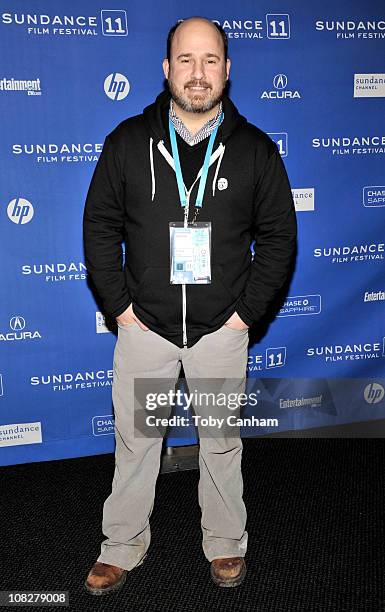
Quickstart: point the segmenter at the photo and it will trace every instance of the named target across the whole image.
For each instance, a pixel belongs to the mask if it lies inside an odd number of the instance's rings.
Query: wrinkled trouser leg
[[[231,426],[231,436],[220,437],[217,427],[212,429],[210,437],[210,429],[200,429],[200,453],[199,457],[200,475],[198,494],[202,514],[201,525],[203,536],[203,551],[209,561],[221,557],[244,557],[247,549],[248,534],[245,530],[247,515],[243,499],[243,482],[241,470],[241,461],[243,445],[239,433],[239,427]],[[207,379],[224,378],[223,388],[229,393],[233,392],[238,394],[245,392],[248,340],[248,330],[240,331],[222,327],[216,332],[203,336],[196,345],[184,353],[183,365],[190,392],[196,389],[201,392],[210,391],[218,386]],[[224,407],[215,411],[215,415],[225,417],[233,412]],[[194,405],[194,410],[197,415],[207,416],[209,410]],[[200,385],[198,379],[204,379]]]
[[[151,536],[149,521],[154,505],[155,487],[160,468],[160,459],[163,437],[147,438],[134,435],[134,378],[164,378],[176,380],[180,372],[179,348],[151,331],[142,331],[136,323],[128,326],[118,328],[118,338],[114,353],[114,372],[112,394],[115,413],[115,436],[116,440],[115,467],[111,493],[104,503],[102,530],[107,539],[102,542],[99,561],[130,570],[138,564],[146,553],[150,544]]]

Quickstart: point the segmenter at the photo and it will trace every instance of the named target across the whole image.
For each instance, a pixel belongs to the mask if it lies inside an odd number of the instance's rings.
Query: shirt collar
[[[169,116],[174,126],[175,130],[190,146],[194,145],[208,137],[215,128],[219,125],[222,112],[222,102],[220,102],[218,111],[216,115],[206,123],[200,129],[196,134],[192,135],[181,119],[177,115],[175,111],[172,99],[170,101]]]

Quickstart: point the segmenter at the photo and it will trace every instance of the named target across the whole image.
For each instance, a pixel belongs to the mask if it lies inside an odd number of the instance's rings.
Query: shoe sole
[[[239,575],[234,578],[226,580],[223,580],[214,575],[212,568],[210,571],[211,577],[213,581],[217,586],[224,587],[236,587],[240,585],[243,581],[245,577],[247,570],[246,565],[244,565]]]
[[[111,586],[104,588],[93,588],[87,585],[87,581],[84,582],[84,587],[87,592],[92,595],[97,596],[109,595],[121,589],[124,585],[126,581],[127,577],[128,570],[124,570],[122,575],[118,582]],[[131,571],[136,568],[143,564],[147,556],[147,553],[142,559]]]

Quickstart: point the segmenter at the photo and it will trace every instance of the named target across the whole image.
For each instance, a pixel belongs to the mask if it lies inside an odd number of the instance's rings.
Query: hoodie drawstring
[[[149,150],[150,158],[151,175],[152,181],[152,197],[151,199],[153,202],[155,194],[156,190],[155,175],[154,169],[153,150],[153,138],[150,138],[150,152]]]
[[[216,169],[212,185],[212,189],[213,197],[215,197],[215,193],[216,183],[219,171],[224,154],[225,150],[225,146],[221,143],[220,142],[221,149],[222,147],[221,152],[219,157],[218,160]]]
[[[225,151],[225,147],[221,142],[217,150],[213,155],[211,159],[213,163],[213,158],[218,158],[217,163],[216,169],[214,177],[212,184],[212,191],[213,197],[215,197],[216,183],[222,161]],[[151,173],[152,185],[152,195],[151,200],[154,201],[156,190],[156,186],[154,166],[153,147],[153,139],[154,138],[150,137],[149,152]],[[175,170],[174,160],[167,150],[164,146],[163,141],[160,141],[157,146],[160,152],[172,168]],[[200,170],[196,179],[196,180],[200,177],[202,170]]]

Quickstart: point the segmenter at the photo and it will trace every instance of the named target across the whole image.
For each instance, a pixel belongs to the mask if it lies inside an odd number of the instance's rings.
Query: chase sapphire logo
[[[103,415],[99,416],[94,416],[92,419],[92,430],[94,436],[105,435],[109,435],[114,434],[114,422],[113,415]]]
[[[363,205],[366,207],[385,207],[385,185],[381,186],[367,186],[363,188]]]
[[[321,295],[317,294],[310,295],[287,297],[284,304],[279,312],[278,317],[298,316],[305,315],[318,315],[321,311]]]

